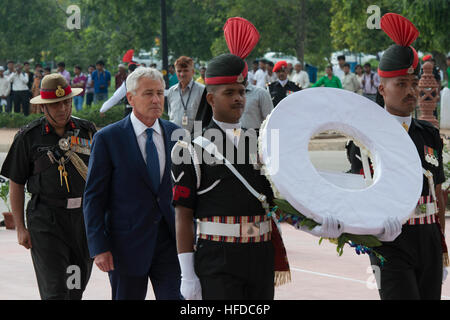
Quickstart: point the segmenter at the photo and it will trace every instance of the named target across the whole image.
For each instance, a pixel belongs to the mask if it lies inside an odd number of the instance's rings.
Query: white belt
[[[423,218],[434,215],[434,214],[438,213],[438,206],[437,208],[435,189],[432,173],[428,170],[423,169],[423,173],[426,177],[429,185],[429,193],[431,196],[433,200],[432,202],[425,203],[426,207],[424,208],[426,208],[425,212],[422,213],[420,209],[420,205],[417,206],[411,215],[410,218]]]
[[[206,221],[202,221],[198,220],[199,233],[202,234],[219,236],[238,237],[251,237],[260,236],[270,232],[271,230],[271,220],[268,220],[260,222],[255,222],[236,224],[219,223]]]
[[[424,218],[428,216],[431,216],[437,213],[436,208],[436,204],[434,201],[429,203],[423,204],[426,205],[426,212],[422,213],[420,209],[419,205],[417,206],[411,215],[410,218]]]

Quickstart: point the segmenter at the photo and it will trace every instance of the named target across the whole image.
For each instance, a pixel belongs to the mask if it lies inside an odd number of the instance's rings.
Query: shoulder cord
[[[267,201],[267,197],[264,195],[257,192],[245,179],[227,159],[223,155],[218,152],[216,145],[207,139],[199,135],[193,142],[203,148],[207,152],[215,157],[219,160],[224,161],[224,163],[230,170],[244,185],[250,192],[254,196],[261,202],[263,207],[266,211],[269,209],[269,205]]]

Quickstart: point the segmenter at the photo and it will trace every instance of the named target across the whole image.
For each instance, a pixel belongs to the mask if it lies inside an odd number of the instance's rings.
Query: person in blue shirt
[[[92,79],[94,83],[94,103],[96,104],[101,102],[107,100],[108,96],[108,88],[110,85],[111,80],[111,76],[110,72],[105,69],[104,66],[104,61],[100,60],[96,62],[96,70],[92,74]]]
[[[168,71],[169,84],[169,88],[178,83],[179,82],[177,76],[175,72],[175,68],[173,64],[169,66]]]

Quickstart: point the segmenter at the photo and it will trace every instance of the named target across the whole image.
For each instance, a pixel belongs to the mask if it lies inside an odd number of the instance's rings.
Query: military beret
[[[287,62],[283,60],[284,61],[278,61],[275,65],[272,71],[275,72],[277,72],[285,68],[287,68]]]

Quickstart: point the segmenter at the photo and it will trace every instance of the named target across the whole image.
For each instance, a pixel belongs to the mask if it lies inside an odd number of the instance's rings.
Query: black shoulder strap
[[[204,128],[208,126],[212,119],[212,108],[207,101],[206,97],[207,93],[206,87],[203,92],[201,100],[198,109],[197,113],[195,117],[195,121],[201,121],[202,123],[202,128]]]
[[[19,136],[24,134],[26,133],[37,126],[40,125],[45,118],[46,117],[42,117],[20,128],[18,132],[16,134],[14,138],[15,139]]]

